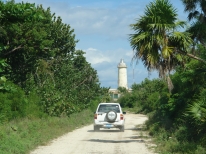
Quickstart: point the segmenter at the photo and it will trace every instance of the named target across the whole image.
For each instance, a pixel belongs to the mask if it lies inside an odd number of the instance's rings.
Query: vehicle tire
[[[97,126],[94,126],[94,132],[100,131],[98,130],[101,129]]]
[[[124,132],[124,126],[122,126],[121,128],[120,126],[120,131],[123,132]]]
[[[115,121],[117,117],[117,113],[114,111],[110,111],[106,114],[106,118],[108,122],[115,122]]]

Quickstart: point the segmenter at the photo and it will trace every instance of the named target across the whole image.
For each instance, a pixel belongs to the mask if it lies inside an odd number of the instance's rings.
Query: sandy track
[[[136,125],[140,125],[144,123],[147,119],[147,117],[143,115],[139,114],[126,114],[125,117],[126,118],[125,123],[125,132],[120,132],[119,129],[102,129],[98,132],[93,132],[93,125],[86,126],[75,130],[64,135],[54,140],[46,146],[40,146],[29,154],[153,154],[146,145],[148,141],[143,137],[142,139],[143,132],[139,129],[135,128]]]

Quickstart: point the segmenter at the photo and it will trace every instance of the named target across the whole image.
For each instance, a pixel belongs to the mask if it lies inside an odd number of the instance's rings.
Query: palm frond
[[[196,122],[200,125],[206,122],[206,106],[205,102],[201,101],[198,101],[194,103],[190,105],[189,104],[188,110],[187,112],[190,117]]]
[[[174,47],[173,49],[173,47],[165,46],[162,48],[162,57],[163,55],[164,59],[168,59],[171,55],[173,52]]]
[[[180,28],[184,28],[187,24],[187,22],[185,21],[177,21],[176,23],[175,21],[174,27],[173,25],[174,30],[178,30]]]
[[[181,32],[175,31],[172,36],[170,36],[169,40],[171,44],[172,45],[177,47],[175,48],[180,48],[184,51],[186,52],[189,47],[191,47],[191,46],[193,43],[193,41],[190,36],[191,36],[190,33],[186,32]]]
[[[192,34],[192,38],[195,39],[195,38],[201,42],[202,43],[204,43],[206,39],[206,28],[205,23],[204,23],[197,21],[199,22],[193,22],[189,29],[187,31]]]
[[[191,12],[190,11],[195,9],[196,7],[196,1],[188,0],[180,0],[182,1],[184,6],[185,6],[185,10],[183,11],[187,12]]]

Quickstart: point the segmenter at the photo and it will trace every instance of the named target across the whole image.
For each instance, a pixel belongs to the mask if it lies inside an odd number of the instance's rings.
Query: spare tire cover
[[[114,122],[115,121],[117,117],[117,113],[114,111],[109,111],[106,116],[107,120],[110,122]]]

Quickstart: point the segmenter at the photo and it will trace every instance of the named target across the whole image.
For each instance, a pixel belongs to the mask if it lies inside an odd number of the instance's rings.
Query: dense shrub
[[[142,109],[140,112],[148,114],[149,119],[146,123],[147,128],[149,131],[150,135],[152,135],[159,140],[159,150],[168,153],[204,153],[206,150],[205,141],[206,143],[206,134],[205,136],[206,128],[206,82],[205,78],[206,72],[206,66],[197,61],[193,60],[186,64],[186,68],[178,68],[175,73],[170,76],[174,86],[174,89],[171,91],[168,90],[166,83],[162,80],[155,79],[151,80],[146,79],[140,84],[136,84],[132,85],[133,89],[132,93],[122,96],[120,99],[121,103],[127,107],[128,107],[132,104]]]
[[[39,98],[33,93],[27,96],[22,89],[18,86],[10,82],[6,82],[4,86],[5,86],[3,90],[0,91],[0,121],[3,122],[9,121],[13,119],[25,117],[39,116],[43,113],[42,112],[39,107]]]

